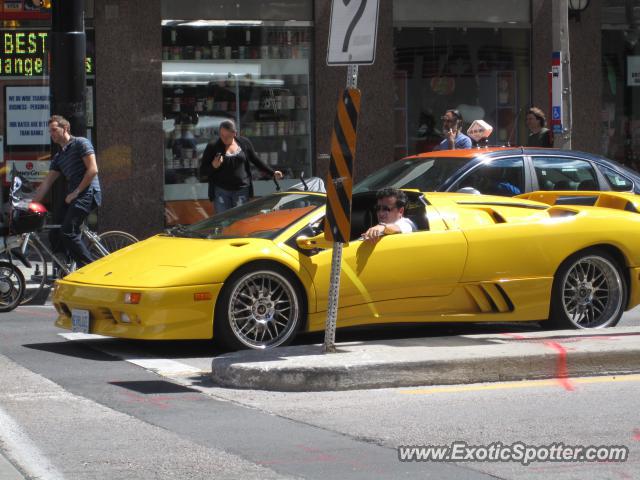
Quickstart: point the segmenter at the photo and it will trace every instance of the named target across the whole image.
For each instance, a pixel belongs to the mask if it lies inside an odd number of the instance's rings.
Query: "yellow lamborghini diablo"
[[[353,196],[351,241],[343,250],[337,327],[402,322],[544,321],[565,328],[597,328],[615,325],[624,311],[640,303],[639,279],[640,273],[640,197],[627,193],[601,192],[535,192],[512,198],[453,193],[423,193],[408,191],[410,201],[404,213],[420,228],[414,233],[386,236],[373,245],[358,238],[375,220],[375,193],[361,193]],[[316,331],[324,329],[333,246],[324,240],[322,232],[326,196],[309,192],[285,192],[264,197],[190,226],[180,226],[116,252],[69,275],[56,284],[53,301],[59,315],[55,324],[62,328],[117,337],[154,340],[210,338],[230,348],[266,348],[286,344],[300,331]]]

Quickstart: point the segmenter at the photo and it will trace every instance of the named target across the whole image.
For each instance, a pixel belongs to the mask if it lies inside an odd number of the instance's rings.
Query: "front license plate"
[[[88,310],[76,309],[72,309],[72,331],[82,333],[89,333],[90,318],[90,314]]]

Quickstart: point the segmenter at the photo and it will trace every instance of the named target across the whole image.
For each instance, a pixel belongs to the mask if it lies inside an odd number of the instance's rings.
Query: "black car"
[[[640,193],[640,174],[616,162],[594,154],[570,150],[531,148],[495,147],[430,152],[404,158],[386,166],[365,178],[354,187],[354,192],[374,191],[386,187],[414,189],[422,191],[464,191],[475,193],[509,196],[539,190],[597,190]]]

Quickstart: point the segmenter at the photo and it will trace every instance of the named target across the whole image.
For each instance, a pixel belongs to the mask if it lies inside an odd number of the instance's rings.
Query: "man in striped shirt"
[[[47,176],[38,188],[34,200],[41,201],[52,185],[62,174],[67,181],[67,193],[62,211],[58,217],[63,219],[61,231],[63,244],[67,251],[76,262],[79,268],[95,260],[81,238],[80,227],[92,210],[101,204],[101,193],[96,158],[93,146],[87,138],[70,136],[70,124],[63,116],[53,115],[49,121],[49,130],[52,141],[60,146],[61,150],[55,155],[50,164],[50,170]]]

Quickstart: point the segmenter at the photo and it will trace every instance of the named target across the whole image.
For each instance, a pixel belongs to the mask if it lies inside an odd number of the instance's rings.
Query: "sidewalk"
[[[308,345],[278,348],[264,351],[246,350],[215,357],[212,362],[212,380],[219,385],[235,388],[283,391],[320,391],[475,383],[550,378],[563,379],[567,377],[633,373],[640,372],[640,327],[622,327],[600,330],[578,331],[574,330],[451,336],[337,344],[337,354],[323,354],[321,345]]]

